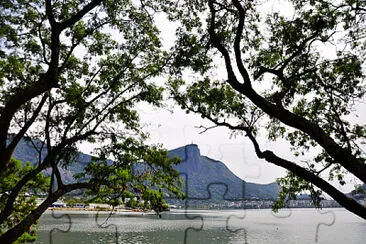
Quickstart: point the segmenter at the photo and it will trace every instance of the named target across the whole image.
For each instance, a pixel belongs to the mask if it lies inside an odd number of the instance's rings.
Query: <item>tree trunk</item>
[[[49,195],[47,199],[27,216],[18,224],[0,236],[0,244],[11,244],[19,238],[24,232],[28,231],[31,226],[36,223],[36,222],[52,203],[56,201],[62,196],[67,193],[77,189],[86,189],[84,188],[92,189],[97,186],[92,184],[82,182],[84,183],[76,183],[68,185],[63,185],[63,187],[59,189],[50,195]]]
[[[36,222],[52,203],[56,201],[61,195],[62,197],[62,191],[57,191],[46,199],[46,200],[33,211],[23,220],[17,225],[14,227],[10,229],[2,235],[0,237],[0,243],[3,244],[11,244],[15,241],[24,233],[29,230],[29,229],[32,225],[36,223]]]

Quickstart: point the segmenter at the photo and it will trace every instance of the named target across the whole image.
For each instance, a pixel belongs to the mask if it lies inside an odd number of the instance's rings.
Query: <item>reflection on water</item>
[[[316,243],[316,235],[319,243],[365,243],[366,222],[360,218],[342,209],[325,209],[320,212],[313,209],[293,209],[274,214],[269,210],[199,211],[190,210],[186,212],[182,210],[177,210],[167,213],[163,213],[161,218],[155,215],[149,215],[138,213],[109,215],[105,213],[73,212],[58,211],[53,214],[45,213],[41,219],[38,244],[44,243],[63,244],[83,243],[87,244],[98,243],[157,243],[161,244],[180,243],[197,243],[201,244],[212,243],[291,243]]]

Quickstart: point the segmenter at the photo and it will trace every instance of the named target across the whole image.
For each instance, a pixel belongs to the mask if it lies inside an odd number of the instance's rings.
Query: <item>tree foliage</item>
[[[4,234],[6,230],[21,222],[22,219],[35,209],[37,203],[35,194],[44,194],[47,190],[50,183],[50,178],[45,176],[43,173],[39,173],[36,177],[27,182],[19,193],[17,199],[12,203],[14,211],[10,215],[0,226],[0,234]],[[36,168],[28,162],[23,166],[21,161],[13,159],[11,159],[5,173],[6,176],[0,181],[0,190],[1,194],[0,199],[0,206],[2,209],[5,207],[8,197],[12,190],[20,179]],[[17,242],[22,243],[36,241],[36,226],[32,226],[18,238]]]
[[[322,190],[352,212],[366,219],[366,208],[336,188],[333,183],[346,184],[345,174],[353,175],[360,183],[366,183],[366,170],[364,146],[365,140],[365,129],[364,118],[357,116],[365,94],[365,28],[366,8],[365,1],[352,0],[336,1],[305,1],[297,0],[281,1],[282,5],[276,1],[209,0],[205,1],[189,1],[183,4],[184,10],[171,18],[180,23],[176,45],[176,55],[170,81],[171,93],[184,110],[200,114],[211,121],[217,126],[227,126],[235,135],[245,134],[253,144],[258,157],[289,170],[288,175],[278,181],[283,188],[277,207],[284,206],[282,202],[293,197],[296,192],[306,191],[311,193],[315,206],[319,203]],[[296,159],[280,157],[273,151],[261,149],[260,139],[275,141],[281,138],[287,140]],[[225,73],[220,80],[220,71]]]
[[[69,192],[78,189],[87,189],[91,195],[105,199],[116,206],[124,195],[134,196],[152,202],[155,209],[159,211],[164,203],[162,196],[163,190],[180,196],[178,174],[171,166],[178,160],[168,158],[167,152],[159,147],[143,145],[147,136],[139,122],[139,117],[135,107],[139,102],[146,102],[160,107],[163,90],[152,82],[152,78],[158,76],[164,69],[169,57],[162,48],[157,27],[154,24],[154,13],[164,10],[160,1],[71,0],[61,1],[46,0],[42,1],[5,0],[0,3],[0,182],[1,188],[12,176],[13,152],[20,140],[26,138],[31,141],[35,138],[41,143],[32,142],[38,153],[35,167],[24,166],[17,182],[13,182],[7,194],[2,193],[0,224],[2,231],[0,238],[0,243],[12,243],[31,227],[52,202]],[[19,221],[11,221],[19,209],[14,203],[20,200],[25,190],[45,169],[51,169],[51,180],[48,187],[46,200],[37,207],[31,204]],[[64,182],[60,169],[67,169],[75,160],[78,146],[83,142],[94,143],[97,157],[85,169],[85,175],[79,175],[76,182],[70,183]],[[114,163],[106,161],[110,157]]]

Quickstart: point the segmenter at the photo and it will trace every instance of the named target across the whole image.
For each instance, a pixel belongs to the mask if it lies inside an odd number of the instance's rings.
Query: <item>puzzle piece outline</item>
[[[51,212],[53,218],[58,219],[60,219],[64,217],[67,217],[69,221],[69,225],[68,229],[64,230],[58,229],[60,228],[52,228],[50,232],[49,233],[49,243],[52,244],[53,244],[53,238],[52,236],[54,231],[59,231],[63,233],[67,233],[70,232],[71,228],[72,228],[72,224],[71,217],[70,215],[66,213],[59,216],[56,216],[53,208]]]
[[[188,219],[192,220],[197,218],[201,220],[201,227],[197,229],[198,228],[189,227],[185,229],[184,242],[184,244],[187,244],[189,230],[193,230],[197,232],[203,230],[204,228],[204,219],[201,215],[193,216],[193,217],[188,214],[189,203],[187,202],[190,200],[208,200],[212,198],[210,187],[214,185],[221,185],[225,187],[225,191],[223,195],[223,200],[234,201],[238,201],[238,199],[226,198],[225,197],[228,192],[228,186],[226,183],[220,182],[213,182],[209,183],[206,187],[206,189],[208,193],[208,197],[203,198],[193,197],[189,197],[187,192],[189,187],[187,186],[189,185],[188,180],[187,174],[183,173],[184,176],[185,174],[186,182],[186,195],[188,196],[185,200],[185,217]],[[231,215],[227,216],[225,222],[226,224],[225,229],[230,232],[235,233],[241,230],[245,231],[244,232],[244,235],[245,243],[247,243],[247,231],[245,228],[241,228],[234,230],[230,229],[229,226],[229,222],[231,217],[237,217],[241,219],[245,219],[246,215],[245,213],[245,209],[243,209],[244,211],[244,216],[239,217],[235,215]],[[243,184],[245,187],[245,183],[243,180]]]
[[[334,212],[335,211],[327,211],[321,212],[321,210],[317,209],[317,212],[324,215],[327,214],[331,214],[333,218],[332,217],[332,222],[330,224],[322,222],[319,222],[316,227],[315,242],[318,243],[319,239],[319,230],[321,225],[330,226],[334,225],[336,221],[336,216]]]
[[[117,225],[113,224],[109,224],[105,226],[102,225],[107,224],[108,220],[109,220],[113,213],[114,209],[112,209],[109,213],[107,218],[106,218],[102,224],[99,224],[98,222],[99,212],[101,211],[97,211],[97,213],[95,215],[95,222],[98,227],[99,228],[106,229],[112,226],[114,226],[115,230],[115,236],[116,244],[118,244],[118,235],[119,237],[118,229]]]

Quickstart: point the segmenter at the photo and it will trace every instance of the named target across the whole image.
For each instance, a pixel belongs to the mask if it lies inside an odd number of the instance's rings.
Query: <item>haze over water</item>
[[[212,210],[189,210],[186,215],[185,210],[176,210],[162,214],[162,219],[154,215],[143,215],[139,213],[118,213],[112,216],[105,222],[107,216],[106,212],[100,212],[97,218],[96,212],[77,212],[55,211],[54,216],[49,212],[45,213],[41,218],[39,233],[39,239],[36,243],[70,244],[75,243],[81,244],[102,243],[130,243],[167,244],[184,243],[186,237],[186,243],[197,243],[201,244],[216,243],[230,243],[234,244],[251,243],[335,243],[364,243],[366,238],[366,221],[343,209],[324,209],[320,211],[313,209],[300,209],[284,210],[277,214],[273,214],[268,208],[259,210],[226,210],[222,211]],[[69,228],[69,220],[71,224],[70,231],[62,232]],[[65,214],[69,215],[70,219],[66,216],[57,218]],[[198,216],[202,216],[203,223]]]

